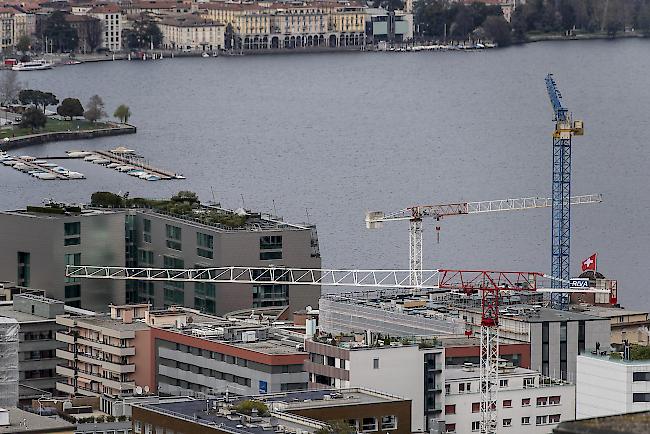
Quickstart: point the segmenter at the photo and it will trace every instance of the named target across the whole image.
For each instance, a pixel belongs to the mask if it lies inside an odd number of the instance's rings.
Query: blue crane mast
[[[570,276],[570,206],[571,184],[571,145],[573,135],[583,135],[583,122],[578,120],[572,121],[571,116],[566,108],[562,104],[562,96],[556,84],[552,74],[548,74],[545,79],[548,93],[554,113],[555,129],[553,133],[553,168],[552,191],[552,244],[551,275],[561,280],[552,280],[553,288],[568,288]],[[551,293],[551,306],[556,309],[568,310],[569,302],[569,293]]]

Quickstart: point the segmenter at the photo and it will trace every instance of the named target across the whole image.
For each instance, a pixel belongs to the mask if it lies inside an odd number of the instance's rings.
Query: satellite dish
[[[135,393],[138,395],[141,395],[143,392],[143,390],[141,386],[137,386],[135,389]]]
[[[150,390],[149,386],[147,385],[145,385],[144,388],[144,392],[148,394]]]

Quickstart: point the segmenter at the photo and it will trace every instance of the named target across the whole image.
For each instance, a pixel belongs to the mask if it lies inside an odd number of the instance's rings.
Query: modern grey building
[[[65,346],[56,340],[56,333],[65,327],[56,324],[56,316],[64,314],[66,309],[62,301],[29,294],[20,294],[14,296],[13,302],[5,302],[0,304],[0,317],[14,318],[19,324],[19,332],[18,360],[20,392],[19,398],[21,401],[39,398],[46,392],[56,395],[56,382],[57,378],[56,369],[57,363],[56,350]]]
[[[570,311],[564,311],[528,305],[512,305],[500,309],[499,328],[499,336],[530,343],[531,369],[541,372],[543,375],[575,382],[576,376],[576,357],[587,350],[596,347],[596,343],[600,343],[604,348],[609,347],[610,337],[610,324],[609,319]],[[462,318],[476,327],[480,324],[481,314],[479,309],[475,308],[458,309]]]
[[[105,312],[108,304],[148,302],[157,307],[182,305],[210,313],[221,314],[237,309],[290,305],[290,312],[303,309],[308,305],[316,306],[320,295],[320,286],[264,285],[136,281],[94,280],[65,277],[65,265],[84,265],[175,268],[238,266],[260,267],[277,266],[308,268],[319,268],[321,263],[316,229],[312,226],[290,224],[274,217],[242,211],[238,213],[211,206],[199,206],[191,216],[174,214],[150,208],[106,209],[63,207],[59,206],[29,207],[25,210],[0,212],[0,240],[4,248],[0,251],[0,280],[13,280],[20,286],[43,288],[49,297],[64,300],[67,305]],[[228,226],[200,217],[209,213],[246,218],[241,226]]]
[[[106,310],[108,303],[123,304],[125,295],[125,283],[121,281],[111,281],[83,280],[65,277],[65,265],[97,264],[123,266],[125,254],[125,213],[121,211],[66,209],[42,207],[29,208],[25,210],[0,212],[0,279],[14,281],[19,286],[45,289],[48,297],[64,301],[67,305],[101,311]]]

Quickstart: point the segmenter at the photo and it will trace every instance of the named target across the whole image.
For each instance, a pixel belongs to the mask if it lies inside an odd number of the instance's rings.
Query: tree
[[[104,103],[102,99],[97,95],[93,95],[90,99],[87,105],[87,109],[84,113],[84,117],[91,122],[94,123],[106,115],[104,108]]]
[[[65,19],[65,14],[60,11],[55,11],[47,18],[45,20],[42,26],[42,32],[43,36],[48,38],[49,41],[52,41],[52,49],[55,51],[72,51],[77,47],[78,39],[77,33]]]
[[[31,46],[31,40],[29,36],[25,35],[24,35],[22,36],[21,36],[16,44],[16,49],[20,52],[24,53],[30,50]]]
[[[98,207],[119,208],[124,206],[124,201],[123,197],[114,193],[110,192],[103,192],[99,191],[101,192],[96,192],[91,195],[91,205]]]
[[[41,128],[45,126],[47,119],[41,110],[36,107],[30,107],[22,114],[21,127],[25,128],[29,128],[33,131]]]
[[[269,414],[269,411],[267,405],[260,401],[254,400],[245,400],[235,405],[234,409],[239,413],[247,415],[251,415],[254,409],[256,410],[258,416],[265,416]]]
[[[0,102],[4,107],[16,101],[22,85],[18,79],[18,75],[16,71],[9,70],[2,72],[2,77],[0,81]]]
[[[131,115],[130,109],[127,105],[121,104],[122,105],[118,106],[113,115],[115,117],[119,119],[123,123],[128,123],[129,118]]]
[[[329,421],[326,427],[318,429],[314,434],[356,434],[356,429],[344,420],[337,420],[333,421]]]
[[[153,48],[158,48],[162,42],[163,37],[160,29],[157,24],[147,17],[142,16],[135,20],[131,29],[124,32],[127,47],[132,49],[139,48],[150,48],[153,44]]]
[[[31,104],[37,107],[41,106],[44,113],[47,106],[56,105],[60,102],[53,93],[49,92],[45,92],[38,90],[26,89],[20,91],[18,95],[19,100],[22,104],[27,105]]]
[[[512,28],[502,15],[501,17],[495,16],[489,16],[485,21],[482,26],[486,34],[493,42],[502,47],[510,45],[512,41]]]
[[[86,38],[86,42],[91,51],[95,50],[101,46],[103,40],[101,19],[94,19],[89,22],[87,30]]]
[[[60,116],[67,117],[71,120],[76,116],[84,116],[84,110],[82,105],[79,99],[73,98],[65,98],[62,102],[60,106],[57,107],[57,112]]]

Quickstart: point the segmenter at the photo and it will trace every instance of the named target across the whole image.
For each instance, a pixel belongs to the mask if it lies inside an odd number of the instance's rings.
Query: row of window
[[[561,396],[550,396],[548,397],[538,397],[536,400],[536,405],[539,407],[558,405],[562,404],[561,403]],[[455,414],[455,404],[453,405],[447,405],[445,409],[445,414]],[[508,399],[502,401],[502,408],[513,408],[512,400]],[[526,407],[531,405],[531,398],[521,398],[521,406]],[[475,401],[472,405],[472,412],[476,413],[480,412],[480,403]]]
[[[553,424],[557,424],[560,423],[561,415],[559,414],[536,416],[535,423],[537,426]],[[450,433],[456,433],[456,423],[450,423],[445,425],[445,432]],[[480,429],[480,421],[473,421],[471,425],[471,432],[478,432]],[[501,426],[506,427],[512,427],[512,418],[504,418],[501,422]],[[521,425],[531,425],[531,416],[525,416],[521,418]]]

